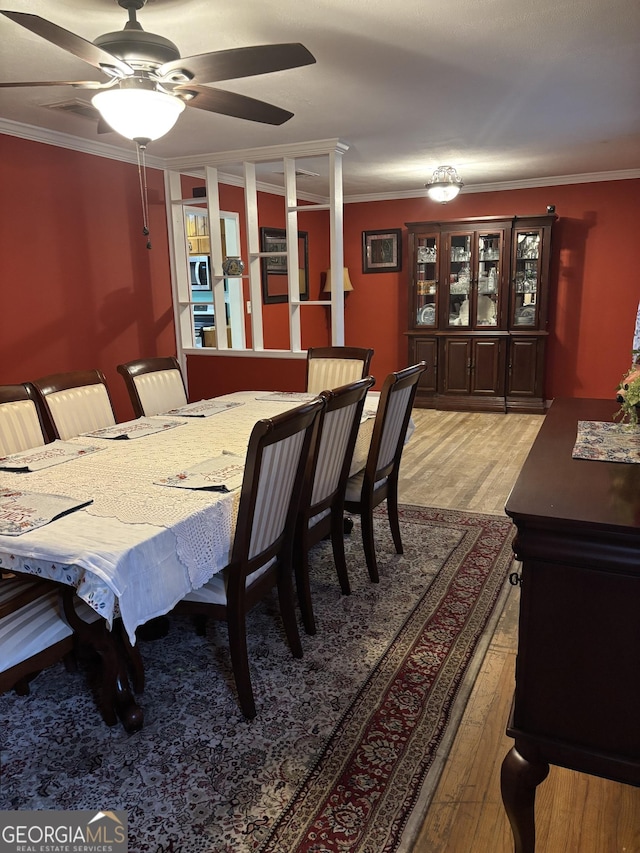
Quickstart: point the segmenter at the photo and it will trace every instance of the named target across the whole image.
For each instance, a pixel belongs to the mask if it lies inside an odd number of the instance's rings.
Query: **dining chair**
[[[8,455],[32,448],[41,446],[51,441],[52,437],[47,433],[38,399],[33,386],[29,383],[0,386],[0,455]]]
[[[381,392],[369,451],[365,468],[347,480],[344,506],[346,511],[361,515],[362,539],[368,571],[372,582],[379,582],[373,530],[373,509],[386,499],[389,524],[397,554],[403,553],[398,514],[398,479],[401,459],[408,425],[419,380],[426,367],[424,361],[387,376]]]
[[[32,381],[43,405],[46,426],[51,432],[54,438],[65,440],[87,432],[116,424],[111,402],[104,375],[99,369],[54,374]]]
[[[124,379],[136,417],[153,416],[186,405],[188,401],[184,379],[177,359],[173,357],[151,357],[153,358],[139,359],[118,365],[117,369]]]
[[[372,376],[357,381],[332,390],[324,390],[320,396],[326,404],[318,417],[315,442],[307,464],[304,488],[297,519],[294,553],[294,565],[299,604],[306,633],[315,635],[316,629],[311,597],[308,556],[311,547],[330,535],[332,540],[335,565],[342,592],[346,595],[351,594],[344,551],[343,512],[346,484],[367,392],[376,380]]]
[[[16,575],[0,581],[0,694],[13,688],[20,695],[29,695],[29,683],[40,671],[63,659],[67,670],[75,670],[74,649],[74,632],[64,617],[57,584],[42,579]],[[86,604],[76,599],[76,609],[80,617],[88,622],[97,620],[101,617]]]
[[[351,347],[329,346],[331,347],[309,348],[307,352],[306,375],[306,392],[318,394],[325,389],[339,387],[363,378],[368,375],[370,363],[374,353],[373,349]]]
[[[256,716],[256,710],[249,668],[246,631],[246,614],[277,585],[281,616],[288,642],[294,657],[302,658],[302,648],[298,631],[292,580],[292,558],[295,524],[307,461],[311,450],[317,416],[324,406],[324,400],[316,399],[269,419],[260,420],[254,425],[249,442],[230,562],[222,572],[215,575],[202,587],[189,593],[176,607],[176,611],[215,618],[227,622],[232,666],[242,712],[248,720]]]

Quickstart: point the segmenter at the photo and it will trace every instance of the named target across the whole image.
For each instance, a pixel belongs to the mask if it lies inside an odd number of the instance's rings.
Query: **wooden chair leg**
[[[29,682],[34,678],[37,673],[27,676],[26,676],[15,683],[14,687],[15,693],[19,696],[26,696],[30,695],[30,691]]]
[[[278,581],[277,585],[280,610],[288,643],[295,658],[301,658],[303,654],[297,623],[290,566],[287,565],[279,567]]]
[[[65,669],[68,673],[76,673],[78,670],[77,660],[75,652],[69,652],[63,656],[63,661]]]
[[[296,584],[297,595],[305,631],[308,635],[315,635],[316,631],[316,627],[311,597],[308,561],[308,544],[302,536],[297,547],[294,559]]]
[[[371,581],[375,583],[379,582],[379,575],[377,566],[373,528],[373,518],[371,508],[363,506],[361,514],[361,522],[363,545],[368,570]]]
[[[342,593],[349,596],[351,592],[346,563],[344,543],[344,536],[343,517],[342,512],[333,514],[331,525],[331,534],[334,562]]]
[[[250,675],[247,649],[245,616],[244,612],[238,613],[228,612],[227,622],[232,666],[238,694],[240,707],[246,719],[253,719],[256,715],[256,711]]]
[[[207,619],[206,615],[202,614],[195,614],[191,617],[193,622],[197,636],[201,636],[202,637],[206,636],[206,627]]]
[[[396,551],[399,554],[403,554],[403,547],[401,539],[398,510],[397,485],[397,479],[388,484],[387,504],[387,508],[389,523]]]

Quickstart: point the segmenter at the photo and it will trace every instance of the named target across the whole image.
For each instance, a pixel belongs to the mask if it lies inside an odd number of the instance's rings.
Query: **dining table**
[[[63,584],[69,595],[74,593],[97,612],[102,633],[95,647],[110,664],[103,673],[107,706],[102,715],[111,726],[120,718],[128,732],[143,726],[143,714],[129,682],[127,659],[122,647],[135,648],[137,628],[171,611],[187,593],[204,585],[213,575],[223,570],[229,562],[243,470],[250,434],[256,422],[292,408],[315,396],[298,392],[241,391],[190,404],[151,418],[141,418],[0,459],[0,571],[32,574]],[[368,392],[350,470],[350,476],[365,467],[380,393]],[[50,497],[68,499],[72,511],[45,510]],[[142,678],[133,681],[137,692],[142,689]],[[11,513],[12,501],[24,511]]]

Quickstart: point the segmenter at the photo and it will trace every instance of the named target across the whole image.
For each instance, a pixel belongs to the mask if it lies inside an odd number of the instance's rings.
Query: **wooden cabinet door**
[[[537,337],[512,336],[509,343],[507,379],[507,410],[537,413],[544,413],[544,371],[546,336],[542,335]]]
[[[473,338],[471,344],[470,394],[478,396],[504,396],[504,360],[503,353],[506,343],[503,339],[495,338]]]
[[[425,361],[427,368],[421,377],[418,386],[418,392],[420,395],[429,394],[435,394],[437,390],[437,340],[434,336],[433,338],[414,338],[411,353],[410,363],[414,364],[420,361]]]
[[[510,342],[510,350],[507,394],[528,397],[540,396],[538,387],[541,377],[538,369],[539,353],[540,348],[544,346],[544,339],[534,338],[512,338]]]
[[[443,356],[441,360],[441,373],[442,377],[441,388],[441,393],[445,395],[466,395],[470,393],[471,343],[471,338],[467,337],[442,338]]]

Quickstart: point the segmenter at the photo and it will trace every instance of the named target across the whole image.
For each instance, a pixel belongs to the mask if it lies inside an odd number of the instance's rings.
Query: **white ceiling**
[[[149,156],[164,160],[238,149],[338,138],[350,145],[343,162],[345,197],[401,195],[420,190],[438,165],[453,164],[469,189],[500,183],[539,184],[552,177],[607,173],[623,176],[640,168],[640,3],[636,0],[410,0],[150,0],[137,16],[144,29],[172,39],[183,56],[248,45],[300,41],[316,56],[316,65],[216,85],[290,109],[295,117],[277,128],[187,108],[169,135],[149,145]],[[0,81],[106,79],[92,67],[0,15]],[[0,89],[0,118],[132,151],[133,144],[115,134],[97,135],[94,121],[48,109],[44,105],[76,99],[88,102],[92,93],[67,87]],[[123,27],[128,14],[112,0],[5,0],[5,8],[37,14],[89,40]],[[324,176],[299,178],[298,189],[324,195]]]

